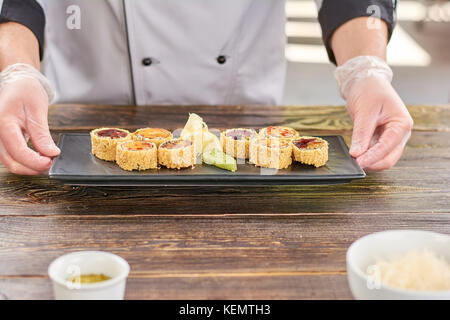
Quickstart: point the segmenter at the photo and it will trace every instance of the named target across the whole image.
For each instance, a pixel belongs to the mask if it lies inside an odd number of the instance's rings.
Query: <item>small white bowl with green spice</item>
[[[117,255],[108,252],[96,251],[80,251],[66,254],[54,260],[50,265],[48,269],[49,276],[53,283],[54,295],[55,299],[60,300],[121,300],[124,298],[126,282],[130,269],[129,265],[124,259]]]

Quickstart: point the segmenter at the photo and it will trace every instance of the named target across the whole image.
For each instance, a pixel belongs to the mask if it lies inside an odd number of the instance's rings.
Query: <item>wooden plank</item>
[[[0,215],[96,214],[100,213],[117,214],[218,214],[241,213],[245,214],[262,213],[341,213],[364,212],[419,213],[450,212],[450,184],[445,182],[450,180],[450,132],[414,132],[401,160],[393,169],[383,172],[368,174],[367,178],[347,185],[323,186],[225,187],[169,187],[165,188],[153,187],[78,187],[64,186],[43,176],[39,177],[25,177],[9,174],[4,168],[0,168]],[[348,133],[345,138],[349,140]]]
[[[345,107],[339,106],[281,106],[277,107],[271,106],[136,106],[84,105],[56,105],[49,108],[49,126],[54,130],[82,131],[103,126],[121,127],[130,129],[134,129],[151,125],[171,129],[182,128],[186,122],[189,112],[194,112],[200,114],[211,128],[253,127],[257,128],[272,125],[285,124],[301,130],[351,130],[352,124]],[[408,108],[415,121],[415,130],[449,131],[450,123],[450,104],[441,106],[409,106]]]
[[[205,217],[201,216],[84,216],[0,217],[0,276],[45,276],[52,260],[65,253],[83,250],[104,250],[119,254],[130,263],[133,276],[145,275],[158,277],[182,275],[200,277],[205,275],[212,277],[226,274],[239,275],[258,274],[263,277],[277,274],[285,276],[324,273],[346,273],[345,254],[350,244],[360,237],[373,232],[391,229],[420,229],[450,234],[450,213],[442,214],[410,214],[398,215],[370,214],[334,215],[238,216],[234,215]]]
[[[198,299],[202,300],[211,299],[299,299],[348,299],[352,298],[347,282],[346,275],[305,275],[301,276],[280,276],[262,277],[258,276],[242,277],[197,277],[175,278],[128,278],[125,299],[148,299],[152,300],[163,299]],[[12,279],[0,279],[0,299],[52,299],[53,295],[51,281],[46,278],[14,278]]]

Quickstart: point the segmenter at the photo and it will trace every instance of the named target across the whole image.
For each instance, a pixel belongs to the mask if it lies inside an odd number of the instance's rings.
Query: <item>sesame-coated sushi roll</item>
[[[113,128],[101,128],[90,131],[91,141],[91,148],[92,154],[100,159],[110,161],[115,161],[116,153],[116,148],[117,144],[130,139],[130,135],[129,131],[123,129]]]
[[[317,167],[323,166],[328,160],[328,142],[325,140],[317,137],[303,136],[298,139],[292,141],[293,153],[295,161],[305,164],[309,165],[313,165]]]
[[[298,138],[299,137],[299,133],[295,130],[293,128],[280,126],[268,126],[270,127],[262,128],[259,132],[260,139],[261,138],[265,138],[285,140],[291,141]]]
[[[116,161],[119,166],[123,169],[128,171],[137,170],[142,170],[153,169],[157,168],[157,148],[155,144],[151,142],[147,141],[136,141],[130,140],[121,143],[117,145],[116,154]]]
[[[220,139],[223,150],[225,153],[236,158],[245,159],[249,159],[249,144],[250,140],[256,138],[257,134],[255,130],[251,129],[237,128],[225,130],[221,134]]]
[[[174,139],[165,142],[160,145],[158,149],[158,160],[159,164],[163,165],[168,168],[179,169],[189,167],[193,167],[195,163],[195,159],[194,144],[189,140]]]
[[[281,169],[287,168],[292,162],[292,146],[290,142],[286,140],[272,139],[262,138],[264,139],[253,139],[250,141],[249,156],[249,161],[257,166],[268,168],[272,168]]]
[[[132,138],[133,140],[144,141],[149,141],[155,143],[157,147],[164,142],[172,139],[172,133],[169,131],[164,129],[158,128],[142,128],[144,129],[139,129],[132,133]]]

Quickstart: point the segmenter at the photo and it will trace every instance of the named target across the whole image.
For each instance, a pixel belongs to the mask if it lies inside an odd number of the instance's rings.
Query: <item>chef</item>
[[[0,161],[12,172],[17,174],[36,175],[47,171],[54,157],[60,153],[50,135],[47,119],[49,103],[156,104],[208,104],[217,105],[255,104],[276,105],[281,103],[285,74],[285,2],[280,0],[231,0],[223,1],[201,0],[0,0]],[[335,73],[341,95],[346,100],[348,111],[354,123],[351,152],[361,166],[368,170],[383,170],[392,167],[398,160],[410,135],[413,122],[404,104],[391,85],[392,71],[386,63],[386,47],[395,23],[396,0],[316,0],[325,44],[330,60],[338,66]],[[26,146],[30,138],[36,152]]]

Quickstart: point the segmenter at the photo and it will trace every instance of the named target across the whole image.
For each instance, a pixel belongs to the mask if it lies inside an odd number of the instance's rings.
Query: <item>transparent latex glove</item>
[[[1,83],[0,96],[0,160],[12,173],[26,175],[34,175],[41,174],[48,171],[52,162],[52,158],[58,155],[60,151],[56,146],[50,134],[47,117],[48,113],[49,95],[39,79],[31,77],[23,77]],[[30,138],[36,151],[29,148],[27,143]]]
[[[399,159],[410,136],[413,125],[413,121],[405,105],[391,85],[393,74],[391,69],[383,59],[375,56],[359,56],[349,60],[335,70],[335,75],[341,95],[347,102],[347,108],[354,124],[350,153],[356,160],[360,166],[369,171],[379,171],[391,168]]]
[[[396,92],[391,85],[390,81],[384,77],[376,75],[372,75],[352,83],[348,91],[347,100],[347,108],[354,124],[350,153],[356,160],[361,167],[369,171],[379,171],[388,169],[394,166],[401,156],[407,141],[410,137],[413,125],[413,121],[406,107]]]

